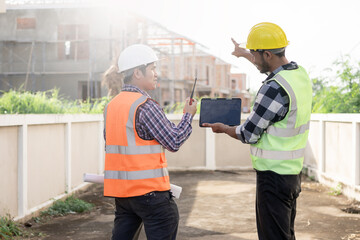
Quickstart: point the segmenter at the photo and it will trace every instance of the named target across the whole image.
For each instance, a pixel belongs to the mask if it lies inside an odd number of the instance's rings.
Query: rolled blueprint
[[[178,199],[180,198],[180,195],[182,191],[182,187],[172,184],[170,184],[171,190],[172,193],[175,198]]]
[[[84,173],[83,177],[83,181],[85,182],[96,183],[103,184],[104,182],[104,175],[93,174],[85,173]],[[179,199],[182,191],[182,187],[172,184],[170,184],[171,190],[172,193],[175,198]]]
[[[98,183],[103,184],[104,182],[104,177],[103,175],[93,174],[85,173],[83,176],[83,181],[85,182]]]

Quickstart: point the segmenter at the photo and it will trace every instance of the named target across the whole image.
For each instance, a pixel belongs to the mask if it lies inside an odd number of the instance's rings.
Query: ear
[[[134,70],[133,76],[137,79],[138,79],[144,76],[143,75],[143,74],[141,70],[137,68]]]
[[[264,58],[268,60],[272,58],[272,53],[269,51],[264,51],[263,56],[264,54]]]

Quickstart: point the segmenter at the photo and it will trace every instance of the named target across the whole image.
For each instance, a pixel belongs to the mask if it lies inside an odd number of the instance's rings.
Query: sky
[[[123,1],[124,5],[131,10],[150,18],[170,29],[188,37],[208,47],[210,52],[236,66],[231,72],[242,72],[247,74],[249,86],[253,91],[257,90],[266,76],[259,73],[255,67],[244,59],[238,59],[231,55],[233,48],[231,37],[239,42],[246,42],[247,36],[252,26],[260,22],[268,21],[278,24],[285,32],[290,43],[287,49],[286,56],[289,61],[294,61],[303,66],[309,73],[311,78],[326,75],[332,76],[336,73],[326,70],[331,68],[334,61],[348,54],[350,55],[353,61],[360,62],[360,16],[358,12],[360,8],[360,0],[344,0],[340,1],[328,0],[311,0],[294,1],[272,0],[183,0],[179,1],[171,0],[136,0],[134,1]]]

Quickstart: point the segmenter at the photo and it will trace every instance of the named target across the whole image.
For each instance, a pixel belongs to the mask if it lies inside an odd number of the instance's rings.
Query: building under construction
[[[246,90],[246,78],[245,74],[231,76],[230,69],[230,64],[213,55],[208,53],[206,47],[195,41],[170,30],[151,20],[112,6],[90,4],[89,1],[53,0],[40,0],[32,1],[10,0],[5,2],[7,7],[6,13],[0,13],[0,25],[2,30],[0,34],[0,90],[6,90],[22,87],[27,90],[34,91],[45,91],[55,87],[60,89],[60,94],[70,99],[84,99],[99,98],[108,94],[108,89],[101,85],[102,75],[116,60],[122,49],[134,43],[142,43],[150,46],[157,51],[159,57],[158,68],[160,87],[151,94],[158,102],[164,106],[183,101],[190,93],[196,76],[198,79],[195,96],[228,97],[242,97],[244,109],[247,112],[250,96]]]

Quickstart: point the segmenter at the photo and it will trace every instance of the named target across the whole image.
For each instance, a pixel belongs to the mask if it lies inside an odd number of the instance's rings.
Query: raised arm
[[[247,49],[240,47],[240,46],[232,37],[231,39],[234,45],[234,51],[232,52],[232,56],[233,55],[239,58],[239,57],[243,57],[250,61],[250,62],[254,64],[254,60],[255,60],[252,54]]]

